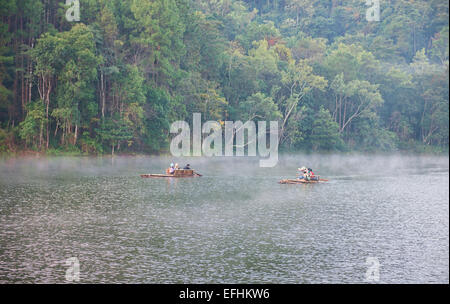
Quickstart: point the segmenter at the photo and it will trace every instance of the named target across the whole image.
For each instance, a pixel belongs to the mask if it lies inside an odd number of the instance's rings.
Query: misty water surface
[[[178,179],[141,179],[140,173],[161,173],[173,159],[162,157],[8,159],[0,161],[0,283],[65,283],[66,259],[76,256],[80,262],[80,283],[365,283],[367,267],[366,260],[370,256],[380,262],[380,283],[449,283],[449,161],[448,157],[299,155],[282,157],[276,168],[259,168],[257,158],[202,158],[174,159],[182,165],[188,162],[204,176],[200,178]],[[330,179],[328,183],[309,185],[279,185],[277,180],[295,177],[296,168],[304,165],[313,168],[317,174]]]

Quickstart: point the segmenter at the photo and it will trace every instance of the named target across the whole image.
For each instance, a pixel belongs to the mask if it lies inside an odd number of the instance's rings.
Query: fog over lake
[[[80,263],[80,283],[364,283],[369,266],[366,262],[368,258],[379,261],[379,283],[449,283],[449,157],[393,155],[323,155],[281,155],[277,167],[260,169],[258,158],[237,157],[172,159],[168,157],[38,158],[11,158],[0,160],[0,283],[66,283],[67,258],[76,257]],[[143,179],[138,174],[149,173],[163,173],[171,162],[178,162],[182,167],[187,163],[204,177],[172,179]],[[329,182],[319,184],[289,185],[277,184],[280,179],[295,178],[297,167],[308,166]]]

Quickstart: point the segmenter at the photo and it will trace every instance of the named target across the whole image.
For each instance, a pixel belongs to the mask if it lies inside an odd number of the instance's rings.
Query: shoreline
[[[36,159],[59,158],[65,157],[82,158],[112,158],[119,157],[123,158],[130,157],[173,157],[169,152],[159,153],[141,153],[137,152],[135,153],[129,152],[110,154],[92,154],[72,151],[53,153],[43,152],[28,150],[23,150],[15,152],[0,152],[0,160],[5,159]],[[282,150],[278,152],[280,156],[311,155],[324,155],[322,156],[332,155],[353,156],[351,155],[374,156],[387,155],[416,156],[424,156],[449,157],[450,155],[449,151],[424,151],[424,152],[409,150],[383,151],[359,151],[355,150],[351,151],[303,151],[305,150],[292,151]],[[217,156],[216,158],[222,158],[225,156]],[[187,157],[197,157],[195,156],[184,156]]]

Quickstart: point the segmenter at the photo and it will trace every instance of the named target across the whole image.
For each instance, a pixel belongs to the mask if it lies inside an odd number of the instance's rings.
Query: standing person
[[[299,179],[304,179],[305,177],[306,167],[300,167],[302,168],[298,168],[299,173],[298,178]]]
[[[169,174],[174,174],[175,168],[174,169],[174,164],[172,163],[171,162],[169,170]]]
[[[175,165],[175,170],[178,170],[179,168],[179,166],[177,162]]]
[[[310,170],[305,170],[305,172],[304,177],[306,181],[310,181],[311,177],[309,171]]]

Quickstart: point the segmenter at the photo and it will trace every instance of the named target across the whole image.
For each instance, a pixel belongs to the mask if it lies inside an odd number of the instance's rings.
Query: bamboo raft
[[[284,179],[278,182],[281,184],[312,184],[326,182],[329,180],[325,179],[318,178],[317,180],[309,180],[309,181],[302,179]]]
[[[191,169],[187,170],[188,169],[176,169],[173,174],[169,174],[169,170],[166,170],[166,174],[141,174],[140,176],[143,178],[183,178],[194,177],[198,177],[203,176],[195,172]]]

